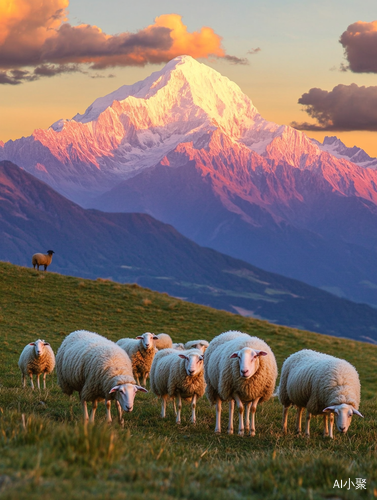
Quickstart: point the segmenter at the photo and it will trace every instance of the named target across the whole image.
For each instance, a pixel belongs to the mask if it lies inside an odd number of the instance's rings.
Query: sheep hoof
[[[233,434],[233,429],[228,429],[228,434],[231,435]],[[216,431],[219,433],[220,433],[220,431]]]
[[[239,430],[238,435],[243,437],[244,435],[244,431],[240,431]]]
[[[257,434],[256,433],[255,431],[250,431],[250,436],[253,437]]]
[[[217,435],[221,434],[221,430],[215,429],[215,434],[219,434]]]

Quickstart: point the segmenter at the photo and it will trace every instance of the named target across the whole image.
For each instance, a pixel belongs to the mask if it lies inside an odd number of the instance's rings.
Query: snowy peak
[[[340,159],[344,159],[356,164],[362,167],[367,168],[377,169],[377,158],[373,158],[368,155],[364,150],[354,145],[352,148],[346,146],[340,139],[335,136],[325,136],[323,143],[320,142],[312,138],[312,142],[318,146],[321,150],[327,152],[332,155]]]
[[[125,112],[129,105],[133,107],[148,109],[149,115],[154,115],[162,110],[165,118],[165,124],[159,120],[149,125],[156,126],[164,126],[174,121],[190,120],[193,116],[214,126],[222,128],[230,136],[239,138],[252,126],[256,120],[261,118],[251,101],[236,84],[213,69],[197,61],[189,56],[179,56],[171,61],[159,71],[153,73],[144,80],[131,85],[125,85],[106,96],[97,99],[82,115],[78,114],[73,118],[76,122],[87,123],[98,119],[101,113],[105,112],[109,107],[114,107],[114,101],[118,101]],[[53,126],[54,130],[61,130],[61,124],[58,122]]]

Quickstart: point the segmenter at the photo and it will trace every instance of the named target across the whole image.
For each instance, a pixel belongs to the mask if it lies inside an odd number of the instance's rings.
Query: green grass
[[[132,285],[121,285],[103,280],[91,281],[34,271],[0,262],[0,499],[55,499],[62,495],[66,499],[221,499],[308,499],[336,498],[349,499],[377,497],[377,346],[287,328],[188,303]],[[227,410],[223,411],[223,435],[214,435],[214,411],[204,397],[198,404],[198,425],[189,424],[189,406],[184,404],[182,426],[175,426],[172,405],[168,409],[168,418],[164,421],[159,418],[160,404],[153,394],[137,394],[134,412],[125,416],[125,429],[120,428],[117,423],[106,425],[104,404],[100,405],[95,426],[83,427],[81,409],[77,395],[68,398],[60,392],[55,375],[48,379],[47,391],[22,390],[17,361],[25,343],[40,337],[48,340],[56,351],[65,335],[80,328],[95,331],[114,340],[148,331],[169,333],[177,342],[195,338],[209,339],[227,329],[239,329],[267,340],[276,355],[279,367],[289,354],[303,348],[317,349],[349,360],[359,370],[362,386],[361,410],[366,419],[355,418],[347,435],[342,436],[336,431],[334,441],[322,438],[322,419],[313,419],[311,440],[295,436],[293,410],[289,422],[290,431],[286,437],[280,432],[281,408],[276,398],[262,405],[257,410],[257,436],[253,438],[226,435]],[[333,489],[334,480],[367,478],[367,491]]]

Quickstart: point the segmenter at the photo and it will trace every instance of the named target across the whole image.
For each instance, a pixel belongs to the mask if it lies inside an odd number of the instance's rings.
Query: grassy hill
[[[286,328],[189,303],[133,285],[122,285],[102,280],[91,281],[49,273],[42,273],[0,262],[0,499],[52,499],[63,495],[69,499],[171,499],[175,498],[200,499],[272,499],[373,498],[377,496],[377,346]],[[189,424],[189,407],[184,405],[182,426],[176,427],[171,404],[168,409],[168,420],[162,421],[159,416],[160,404],[153,394],[137,395],[134,412],[125,416],[126,424],[122,430],[115,421],[111,426],[106,426],[104,404],[99,406],[97,425],[84,427],[78,396],[66,397],[57,385],[55,374],[49,378],[47,391],[21,390],[21,379],[17,364],[20,352],[26,343],[39,337],[47,339],[56,351],[65,335],[80,328],[95,331],[114,340],[148,331],[169,333],[177,342],[199,337],[207,339],[229,329],[238,329],[260,337],[267,341],[276,355],[279,368],[289,354],[303,348],[310,348],[343,357],[355,365],[360,375],[362,386],[361,410],[366,419],[354,419],[347,435],[342,436],[337,432],[333,441],[322,438],[322,418],[313,419],[311,439],[294,435],[294,410],[290,415],[288,436],[281,434],[281,407],[276,399],[261,405],[257,412],[257,436],[253,438],[226,435],[227,410],[223,415],[223,435],[214,435],[215,412],[204,397],[198,404],[198,425]],[[349,479],[355,483],[355,478],[367,478],[367,492],[333,488],[334,481]]]

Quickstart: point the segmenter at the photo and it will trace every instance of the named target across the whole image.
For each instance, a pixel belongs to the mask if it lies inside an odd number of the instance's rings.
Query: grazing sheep
[[[255,416],[257,404],[269,400],[273,394],[277,377],[277,366],[275,357],[268,345],[263,340],[238,331],[228,331],[214,338],[210,343],[204,357],[205,379],[207,384],[206,393],[211,404],[216,404],[216,423],[215,432],[221,433],[221,410],[222,402],[229,401],[229,420],[228,433],[233,434],[233,424],[234,400],[237,404],[239,413],[239,435],[244,435],[244,423],[243,419],[244,405],[246,405],[245,430],[249,432],[249,418],[251,409],[251,416],[250,435],[255,436]]]
[[[203,356],[201,351],[197,349],[182,352],[171,349],[165,349],[157,353],[153,362],[150,377],[151,390],[162,399],[162,406],[161,417],[165,419],[166,413],[166,403],[169,398],[176,398],[178,409],[176,419],[177,424],[181,424],[181,416],[182,398],[187,401],[191,400],[192,413],[191,422],[196,424],[196,414],[195,412],[197,399],[203,396],[205,388],[203,365]]]
[[[173,344],[171,337],[167,334],[163,333],[161,333],[157,335],[158,340],[155,340],[154,343],[155,347],[160,350],[170,348],[172,348]]]
[[[278,389],[279,399],[283,407],[283,432],[287,432],[288,409],[292,405],[297,405],[297,432],[301,433],[301,421],[303,409],[307,408],[306,427],[306,436],[310,437],[310,420],[312,415],[324,414],[324,435],[333,438],[334,413],[338,430],[342,433],[346,433],[351,423],[353,414],[363,417],[358,410],[360,402],[360,383],[357,371],[349,362],[329,355],[311,350],[304,349],[293,354],[286,359],[282,368],[280,384]],[[330,425],[328,426],[327,413],[330,413]]]
[[[33,374],[37,374],[37,386],[40,390],[40,376],[43,372],[43,385],[46,390],[46,375],[53,372],[55,365],[55,355],[49,343],[43,340],[39,339],[34,342],[32,342],[25,346],[20,356],[18,364],[22,374],[22,384],[25,389],[26,385],[26,376],[30,376],[31,387],[34,391]]]
[[[119,421],[122,425],[122,409],[127,412],[132,412],[136,391],[149,392],[135,383],[132,372],[131,360],[124,350],[113,342],[95,333],[81,330],[70,333],[63,341],[57,353],[56,360],[58,383],[64,393],[70,396],[74,391],[78,391],[84,412],[84,420],[88,421],[87,401],[92,401],[92,412],[89,420],[94,423],[95,413],[99,401],[106,400],[107,421],[111,423],[111,400],[115,399],[118,412]]]
[[[117,343],[128,355],[131,360],[133,373],[138,385],[141,378],[142,380],[142,385],[145,385],[152,365],[156,350],[154,346],[154,340],[158,340],[158,337],[152,333],[147,332],[142,335],[135,338],[137,339],[127,338],[120,339]]]
[[[32,257],[32,263],[34,270],[36,266],[39,271],[39,267],[43,265],[44,266],[44,270],[46,271],[48,266],[51,264],[53,255],[55,252],[52,250],[48,250],[46,254],[38,253],[34,254]]]
[[[189,349],[196,348],[202,350],[203,354],[205,352],[209,345],[209,342],[205,340],[192,340],[194,341],[189,341],[184,345],[185,349]]]

